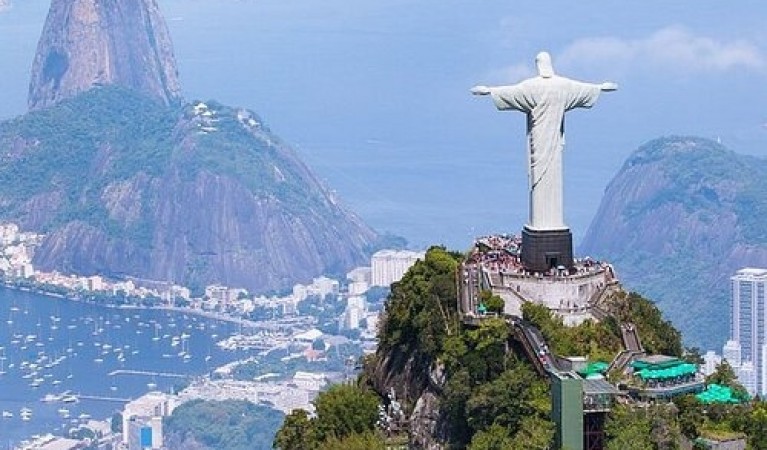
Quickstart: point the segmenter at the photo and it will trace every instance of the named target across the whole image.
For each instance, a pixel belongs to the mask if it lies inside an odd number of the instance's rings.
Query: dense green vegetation
[[[512,441],[520,448],[545,448],[553,436],[553,424],[547,419],[551,410],[547,382],[537,378],[528,362],[514,353],[506,353],[510,330],[502,318],[488,319],[477,329],[464,328],[460,323],[456,307],[455,274],[462,255],[435,246],[428,251],[425,259],[412,267],[399,283],[394,284],[385,311],[385,318],[379,332],[379,358],[386,354],[394,363],[387,369],[393,371],[404,370],[411,357],[422,371],[438,363],[443,365],[447,377],[441,400],[443,419],[451,445],[456,448],[492,448],[493,443]]]
[[[107,211],[100,201],[103,189],[108,183],[126,179],[140,172],[159,176],[167,165],[173,143],[172,131],[177,119],[176,112],[123,88],[109,87],[96,89],[66,101],[55,107],[33,112],[0,125],[0,197],[4,204],[2,218],[14,218],[24,211],[25,203],[36,196],[49,195],[52,203],[44,205],[51,210],[52,218],[43,225],[43,232],[73,220],[80,220],[114,234],[127,234],[145,237],[151,233],[151,224],[140,222],[132,224],[120,224],[109,218]]]
[[[173,414],[163,421],[166,445],[171,450],[180,450],[199,447],[220,450],[265,450],[271,448],[271,440],[283,419],[283,414],[266,406],[258,406],[250,402],[230,400],[224,401],[209,401],[195,400],[183,404],[174,410]]]
[[[424,261],[419,261],[407,272],[400,282],[392,285],[390,296],[385,308],[384,319],[380,326],[379,339],[379,353],[397,352],[402,354],[415,355],[427,361],[434,361],[442,352],[446,337],[450,334],[458,332],[460,323],[456,308],[456,296],[455,273],[462,255],[434,247],[429,250]]]
[[[378,418],[378,408],[379,400],[377,395],[365,388],[354,385],[334,385],[319,395],[313,403],[316,410],[316,417],[310,419],[304,410],[296,410],[286,417],[285,421],[273,440],[274,447],[280,450],[292,450],[371,449],[384,448],[384,439],[375,433],[375,425]]]

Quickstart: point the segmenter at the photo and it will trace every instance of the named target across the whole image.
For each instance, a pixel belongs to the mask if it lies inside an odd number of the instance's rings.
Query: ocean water
[[[14,416],[0,418],[0,449],[11,448],[12,444],[32,435],[50,432],[59,435],[90,417],[103,420],[122,408],[124,399],[135,398],[152,389],[169,391],[189,377],[204,375],[216,367],[248,355],[223,351],[214,343],[237,331],[234,324],[182,313],[154,310],[118,309],[102,307],[31,293],[0,288],[0,410]],[[41,401],[47,395],[59,396],[67,391],[78,397],[78,402]],[[23,407],[30,409],[32,413],[30,420],[22,420],[20,413]],[[66,419],[59,409],[69,410]]]

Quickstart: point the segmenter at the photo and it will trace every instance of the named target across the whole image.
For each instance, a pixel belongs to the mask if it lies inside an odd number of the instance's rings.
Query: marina
[[[216,367],[241,358],[244,352],[225,350],[216,345],[216,336],[227,337],[233,334],[240,325],[182,312],[145,309],[107,308],[29,292],[0,288],[0,383],[0,434],[3,438],[3,449],[32,435],[52,432],[61,435],[66,430],[93,418],[107,419],[125,403],[151,390],[170,392],[194,378],[208,373]]]

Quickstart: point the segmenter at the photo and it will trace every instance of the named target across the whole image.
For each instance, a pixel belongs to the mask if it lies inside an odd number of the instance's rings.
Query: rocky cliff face
[[[658,305],[683,333],[689,343],[717,349],[726,340],[729,327],[726,313],[729,299],[729,278],[734,271],[745,266],[767,266],[767,227],[763,219],[767,206],[767,163],[763,160],[733,153],[715,142],[695,137],[672,137],[651,141],[634,152],[607,188],[601,205],[582,243],[581,254],[605,258],[614,263],[626,286],[637,290],[658,301]]]
[[[81,274],[128,275],[146,279],[171,281],[193,286],[217,283],[260,291],[282,289],[323,273],[338,273],[364,263],[378,235],[338,203],[289,147],[270,132],[253,112],[210,102],[167,108],[125,89],[99,87],[58,105],[0,125],[0,218],[20,223],[24,228],[48,233],[33,262],[42,269]]]
[[[155,0],[53,0],[48,15],[33,63],[28,102],[30,109],[38,109],[48,107],[95,86],[116,85],[127,87],[143,93],[167,105],[178,101],[181,97],[176,64],[168,31]]]

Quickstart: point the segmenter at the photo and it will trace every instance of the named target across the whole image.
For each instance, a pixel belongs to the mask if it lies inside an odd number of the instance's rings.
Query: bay
[[[169,391],[185,383],[191,377],[204,375],[219,366],[249,355],[221,350],[214,343],[236,332],[237,326],[231,323],[179,312],[145,309],[110,308],[0,287],[0,410],[14,416],[0,418],[0,449],[12,448],[13,444],[32,435],[51,432],[60,436],[68,429],[87,421],[87,417],[102,420],[121,410],[125,399],[134,399],[151,390]],[[59,396],[69,392],[79,399],[75,402],[41,401],[47,396]],[[22,420],[20,413],[23,407],[33,411],[29,420]],[[62,409],[68,410],[68,418],[64,418]]]

